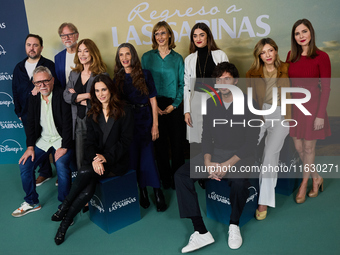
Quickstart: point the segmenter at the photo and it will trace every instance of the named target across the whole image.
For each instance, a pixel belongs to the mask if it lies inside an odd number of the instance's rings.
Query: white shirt
[[[54,122],[52,110],[52,91],[51,93],[48,97],[48,104],[43,98],[41,94],[41,107],[40,124],[42,128],[41,137],[37,140],[36,145],[37,147],[46,152],[47,152],[50,147],[54,147],[56,150],[60,148],[62,143],[62,139],[57,130]]]
[[[25,68],[29,77],[30,81],[31,80],[33,76],[33,72],[36,67],[38,62],[34,63],[30,63],[26,60],[25,64]]]
[[[228,103],[223,101],[224,105],[226,109],[227,110],[230,106],[232,102],[230,102]]]
[[[66,52],[65,70],[66,79],[66,83],[68,83],[70,72],[72,71],[71,67],[75,67],[76,66],[74,62],[75,53],[70,53]]]

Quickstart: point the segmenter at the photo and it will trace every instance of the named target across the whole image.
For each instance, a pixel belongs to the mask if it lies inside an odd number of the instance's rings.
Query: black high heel
[[[146,187],[144,188],[140,188],[140,206],[144,208],[145,209],[147,209],[150,205],[150,201],[149,201],[147,188]]]
[[[167,209],[167,205],[166,205],[164,196],[162,190],[159,188],[154,188],[154,191],[156,203],[157,211],[159,212],[163,212]]]

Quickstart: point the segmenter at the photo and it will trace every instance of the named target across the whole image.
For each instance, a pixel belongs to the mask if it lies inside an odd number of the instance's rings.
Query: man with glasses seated
[[[72,70],[71,67],[75,67],[74,59],[76,51],[79,34],[76,26],[71,23],[64,23],[59,26],[58,33],[62,42],[66,48],[54,56],[56,73],[57,77],[61,84],[62,88],[65,88],[68,81],[69,75]]]
[[[54,85],[54,79],[51,72],[47,67],[39,66],[33,72],[33,83],[38,91],[36,96],[31,95],[29,99],[29,104],[26,133],[27,139],[26,141],[27,149],[19,161],[19,164],[23,188],[26,194],[24,201],[19,208],[11,214],[15,217],[20,217],[27,214],[41,209],[38,198],[38,194],[36,191],[36,185],[34,180],[35,170],[40,163],[48,158],[49,154],[53,155],[54,160],[59,181],[58,192],[58,199],[61,203],[69,193],[71,182],[71,172],[69,166],[70,161],[73,154],[72,127],[71,112],[70,105],[65,102],[63,98],[63,89],[59,86]]]
[[[50,60],[45,58],[41,55],[43,48],[43,39],[38,35],[32,34],[28,34],[25,40],[25,48],[27,56],[26,58],[17,64],[13,72],[12,86],[14,106],[15,106],[15,112],[18,117],[22,122],[26,131],[27,122],[28,100],[31,93],[35,94],[37,93],[34,89],[33,82],[32,84],[33,71],[36,67],[40,66],[44,66],[49,68],[52,73],[53,77],[56,77],[55,72],[55,67],[54,62]],[[40,164],[39,175],[36,181],[36,185],[39,186],[51,178],[52,174],[52,170],[51,165],[48,158]],[[56,79],[54,84],[59,86],[59,81]]]

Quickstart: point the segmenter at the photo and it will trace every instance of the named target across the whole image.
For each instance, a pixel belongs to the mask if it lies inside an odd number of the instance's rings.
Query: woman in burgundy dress
[[[308,180],[311,174],[313,179],[313,185],[312,189],[308,194],[309,197],[317,197],[319,189],[323,192],[323,178],[317,173],[314,165],[315,155],[315,148],[317,139],[324,139],[332,134],[331,133],[326,109],[330,93],[330,88],[331,66],[329,56],[324,52],[318,49],[315,44],[315,35],[313,27],[309,20],[305,19],[300,19],[293,25],[291,37],[291,50],[287,56],[287,60],[290,64],[288,73],[292,83],[292,87],[299,87],[309,90],[311,94],[310,100],[302,105],[310,112],[311,115],[305,115],[300,109],[293,105],[293,118],[297,123],[296,127],[290,127],[290,135],[293,139],[296,148],[302,161],[304,169],[303,179],[296,197],[296,202],[301,203],[305,202]],[[303,98],[306,96],[302,93],[292,93],[292,98]]]

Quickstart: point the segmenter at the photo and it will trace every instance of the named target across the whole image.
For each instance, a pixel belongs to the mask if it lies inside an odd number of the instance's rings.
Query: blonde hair
[[[254,59],[254,60],[251,66],[250,70],[258,70],[263,67],[264,63],[261,58],[260,56],[264,46],[267,44],[273,47],[276,52],[278,52],[278,47],[274,40],[270,38],[263,38],[255,45],[253,53]],[[279,59],[279,54],[277,53],[274,63],[275,68],[277,68],[280,66],[281,62],[280,57]]]

